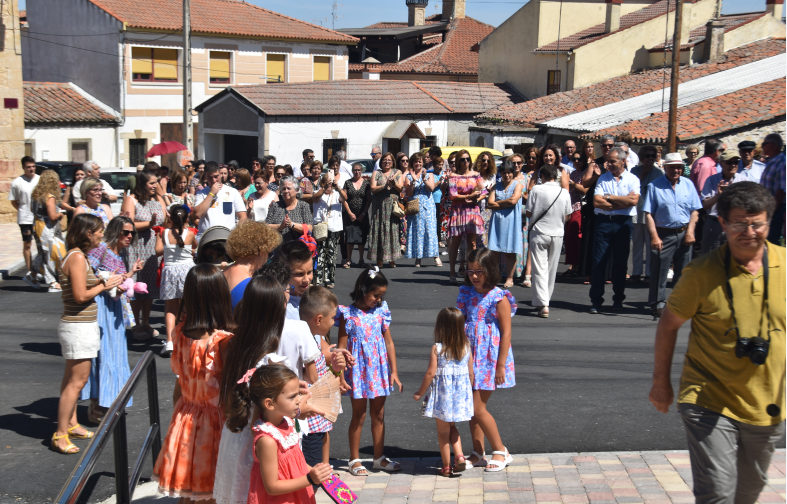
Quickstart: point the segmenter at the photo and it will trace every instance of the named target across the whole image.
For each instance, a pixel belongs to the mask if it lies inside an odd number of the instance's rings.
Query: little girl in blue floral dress
[[[465,330],[472,350],[474,378],[473,383],[474,416],[470,423],[474,449],[471,457],[474,461],[468,460],[468,466],[486,466],[486,472],[501,472],[513,459],[501,441],[495,420],[487,410],[486,405],[493,391],[500,388],[509,388],[515,385],[514,361],[511,345],[511,319],[518,308],[512,294],[495,286],[500,280],[499,266],[492,251],[482,247],[471,252],[468,256],[468,267],[457,300],[457,307],[465,317]],[[484,460],[484,435],[488,439],[493,449],[493,459]]]
[[[377,266],[369,266],[360,275],[351,294],[353,304],[349,306],[339,306],[335,324],[339,327],[338,348],[347,350],[355,357],[356,364],[345,371],[342,386],[351,398],[352,414],[349,430],[349,440],[351,459],[348,465],[350,472],[357,476],[367,476],[368,472],[361,463],[359,449],[361,433],[366,414],[368,400],[372,422],[372,436],[374,447],[374,458],[373,469],[389,472],[400,471],[399,464],[388,459],[383,455],[384,439],[384,407],[386,398],[396,385],[402,392],[402,385],[398,377],[395,349],[390,330],[391,314],[387,304],[382,299],[387,289],[388,282]]]
[[[423,404],[423,416],[436,419],[442,466],[438,471],[439,476],[449,477],[455,472],[465,471],[466,460],[463,454],[462,445],[455,422],[470,421],[474,413],[471,383],[473,379],[473,368],[469,343],[464,330],[465,319],[460,310],[453,308],[444,308],[438,315],[434,332],[435,342],[431,352],[429,365],[420,388],[413,396],[414,401],[419,401],[426,394]],[[454,450],[455,462],[453,469],[450,464],[450,456],[451,446]]]

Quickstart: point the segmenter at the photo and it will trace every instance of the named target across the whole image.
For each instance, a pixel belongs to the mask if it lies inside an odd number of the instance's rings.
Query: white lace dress
[[[253,464],[253,434],[251,430],[252,421],[250,417],[248,423],[240,433],[233,433],[224,425],[222,430],[215,475],[213,496],[217,504],[246,504],[249,490],[251,469]],[[284,363],[285,366],[290,367],[289,359],[275,354],[268,354],[257,363],[256,367],[273,363]]]

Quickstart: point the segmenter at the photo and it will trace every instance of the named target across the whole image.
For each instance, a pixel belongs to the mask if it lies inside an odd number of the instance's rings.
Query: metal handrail
[[[161,440],[157,378],[154,354],[150,351],[146,351],[132,372],[128,380],[102,420],[89,444],[56,499],[57,504],[73,504],[77,501],[101,454],[107,443],[110,432],[113,436],[116,490],[116,503],[121,504],[129,504],[139,479],[145,456],[151,451],[154,465],[161,449]],[[146,371],[147,379],[150,426],[141,450],[134,467],[129,478],[126,420],[126,406]]]

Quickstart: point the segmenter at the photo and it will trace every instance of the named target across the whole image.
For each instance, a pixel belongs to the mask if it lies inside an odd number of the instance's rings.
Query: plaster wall
[[[771,15],[766,15],[762,17],[725,33],[724,38],[724,47],[725,51],[739,47],[760,39],[771,37],[785,37],[785,24]],[[701,56],[703,50],[699,49],[699,55]]]
[[[115,127],[95,127],[75,128],[53,127],[43,127],[41,128],[25,128],[24,133],[25,142],[34,143],[34,152],[33,157],[38,161],[44,161],[43,151],[48,151],[47,160],[58,161],[71,161],[70,140],[87,140],[89,144],[88,158],[93,160],[103,167],[114,167],[119,166],[116,155],[116,142]]]
[[[512,145],[536,143],[537,138],[537,134],[509,134],[480,131],[469,131],[469,145],[477,146],[479,138],[482,138],[485,147],[494,149],[500,152],[504,151],[506,145]]]

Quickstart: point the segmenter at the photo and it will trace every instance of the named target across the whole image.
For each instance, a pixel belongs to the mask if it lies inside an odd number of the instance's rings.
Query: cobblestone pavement
[[[0,271],[14,269],[13,267],[18,261],[23,260],[22,249],[22,239],[19,226],[15,223],[9,223],[7,224],[0,224]]]

